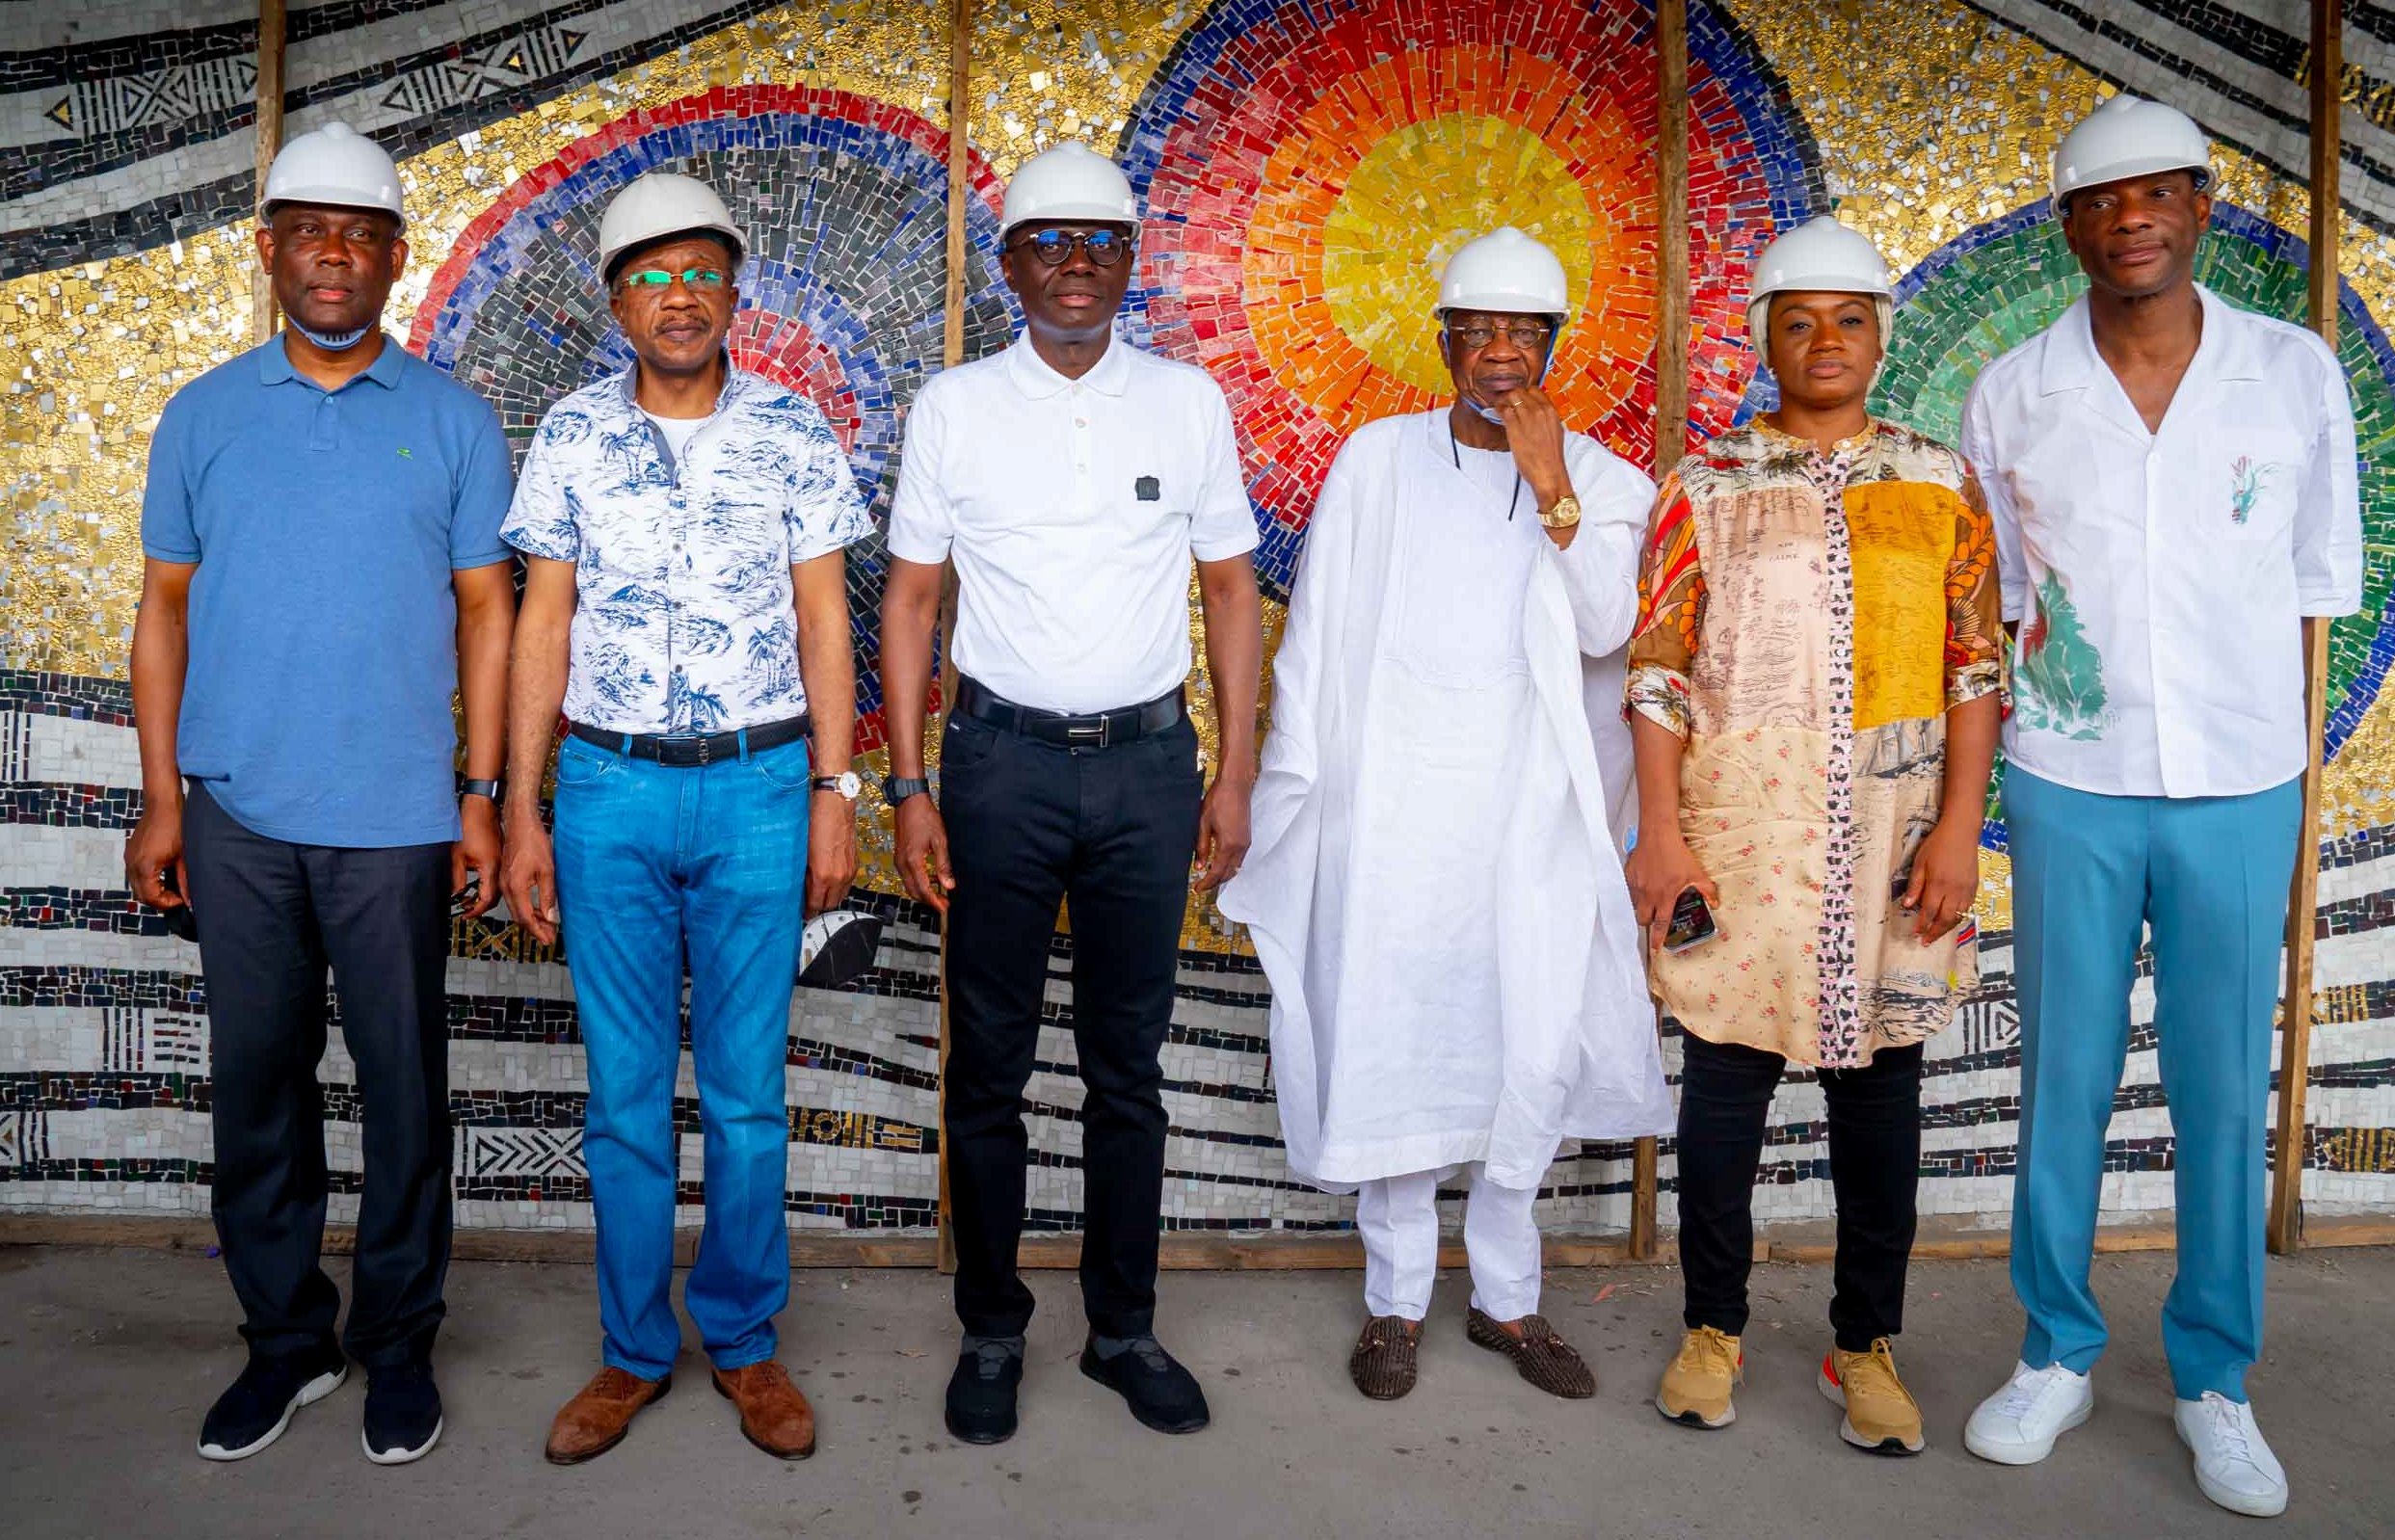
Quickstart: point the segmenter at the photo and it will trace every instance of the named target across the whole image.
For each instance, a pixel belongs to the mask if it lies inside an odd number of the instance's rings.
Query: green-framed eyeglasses
[[[618,284],[634,288],[665,288],[679,280],[687,288],[695,292],[710,293],[719,292],[728,286],[730,279],[725,272],[716,268],[691,268],[677,272],[660,269],[628,270],[619,275]]]
[[[1130,238],[1125,232],[1109,228],[1079,230],[1050,228],[1037,231],[1012,244],[1015,251],[1028,250],[1045,267],[1059,267],[1066,263],[1077,246],[1084,252],[1092,265],[1108,268],[1118,264],[1131,248]]]

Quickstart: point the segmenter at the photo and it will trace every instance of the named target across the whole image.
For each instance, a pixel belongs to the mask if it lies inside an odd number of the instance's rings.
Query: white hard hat
[[[399,176],[393,158],[378,144],[338,120],[286,142],[271,164],[259,203],[260,216],[270,215],[277,204],[286,203],[378,209],[405,223]]]
[[[610,279],[616,259],[628,251],[666,236],[695,231],[712,232],[728,241],[735,267],[743,258],[747,242],[722,199],[707,184],[690,176],[665,172],[648,172],[616,193],[602,215],[599,232],[599,271],[603,280]]]
[[[1516,227],[1505,226],[1469,242],[1453,253],[1443,271],[1436,309],[1439,315],[1456,309],[1550,315],[1560,325],[1572,314],[1564,266],[1548,247]]]
[[[1043,221],[1128,224],[1135,230],[1141,224],[1137,202],[1127,176],[1117,165],[1078,140],[1068,140],[1025,161],[1009,180],[1004,193],[1000,236],[1025,223]]]
[[[2209,141],[2201,128],[2188,116],[2165,104],[2120,94],[2107,100],[2064,136],[2055,150],[2053,165],[2053,204],[2059,217],[2075,192],[2111,181],[2178,170],[2192,171],[2198,192],[2213,181]]]
[[[1765,248],[1757,261],[1745,309],[1749,335],[1760,349],[1769,325],[1769,299],[1783,292],[1826,292],[1867,295],[1874,298],[1883,347],[1888,339],[1893,314],[1893,286],[1884,258],[1871,239],[1824,214],[1778,236]]]

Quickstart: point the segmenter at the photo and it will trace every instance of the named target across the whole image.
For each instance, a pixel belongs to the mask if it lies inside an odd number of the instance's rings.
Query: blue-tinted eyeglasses
[[[1121,231],[1104,228],[1082,231],[1051,228],[1038,231],[1014,244],[1014,250],[1029,250],[1044,266],[1053,267],[1064,266],[1077,247],[1085,252],[1091,263],[1100,267],[1110,267],[1120,262],[1131,248],[1131,240]]]

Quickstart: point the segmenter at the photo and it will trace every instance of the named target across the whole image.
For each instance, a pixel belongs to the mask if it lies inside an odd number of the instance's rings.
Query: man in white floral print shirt
[[[730,365],[723,344],[736,306],[742,235],[712,190],[690,178],[658,172],[622,191],[601,221],[599,268],[636,363],[566,398],[546,414],[525,461],[504,536],[528,558],[524,606],[514,659],[505,892],[513,915],[546,943],[565,931],[589,1074],[585,1150],[597,1217],[604,1369],[557,1414],[546,1454],[572,1464],[611,1448],[640,1408],[665,1393],[681,1336],[670,1300],[679,1138],[673,1115],[684,957],[690,973],[689,1028],[705,1139],[705,1229],[684,1301],[750,1442],[785,1459],[813,1450],[812,1411],[773,1357],[788,1279],[785,1220],[787,1018],[804,914],[838,905],[854,873],[854,678],[841,549],[866,533],[868,518],[841,451],[817,409],[798,394]],[[568,725],[557,763],[554,848],[539,818],[539,792],[561,705]]]
[[[2269,1516],[2287,1503],[2286,1476],[2256,1426],[2244,1378],[2261,1351],[2264,1153],[2274,1006],[2307,754],[2302,621],[2355,613],[2362,578],[2355,436],[2343,367],[2311,332],[2232,307],[2193,281],[2195,259],[2211,211],[2209,147],[2201,128],[2169,107],[2119,96],[2073,129],[2055,152],[2055,212],[2091,287],[2057,323],[1983,372],[1967,405],[1961,449],[1979,474],[1997,534],[2004,615],[2016,628],[2004,796],[2013,871],[2023,1076],[2011,1273],[2029,1320],[2018,1366],[1969,1421],[1966,1447],[1999,1464],[2034,1464],[2093,1410],[2091,1372],[2108,1336],[2089,1277],[2111,1122],[2130,1039],[2129,1003],[2141,937],[2151,934],[2159,1067],[2174,1136],[2178,1274],[2162,1314],[2178,1427],[2205,1497],[2233,1511]]]

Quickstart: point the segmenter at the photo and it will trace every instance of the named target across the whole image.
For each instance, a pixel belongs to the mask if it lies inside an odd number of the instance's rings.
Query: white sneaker
[[[2219,1393],[2206,1392],[2198,1401],[2176,1400],[2173,1421],[2179,1438],[2193,1452],[2195,1476],[2204,1497],[2227,1510],[2266,1518],[2283,1512],[2290,1495],[2284,1472],[2262,1436],[2249,1403],[2233,1401]]]
[[[1971,1453],[1991,1462],[2018,1466],[2038,1463],[2050,1454],[2060,1435],[2088,1421],[2094,1404],[2090,1375],[2075,1373],[2058,1364],[2038,1370],[2021,1363],[2006,1387],[1980,1403],[1965,1427],[1964,1444]]]

